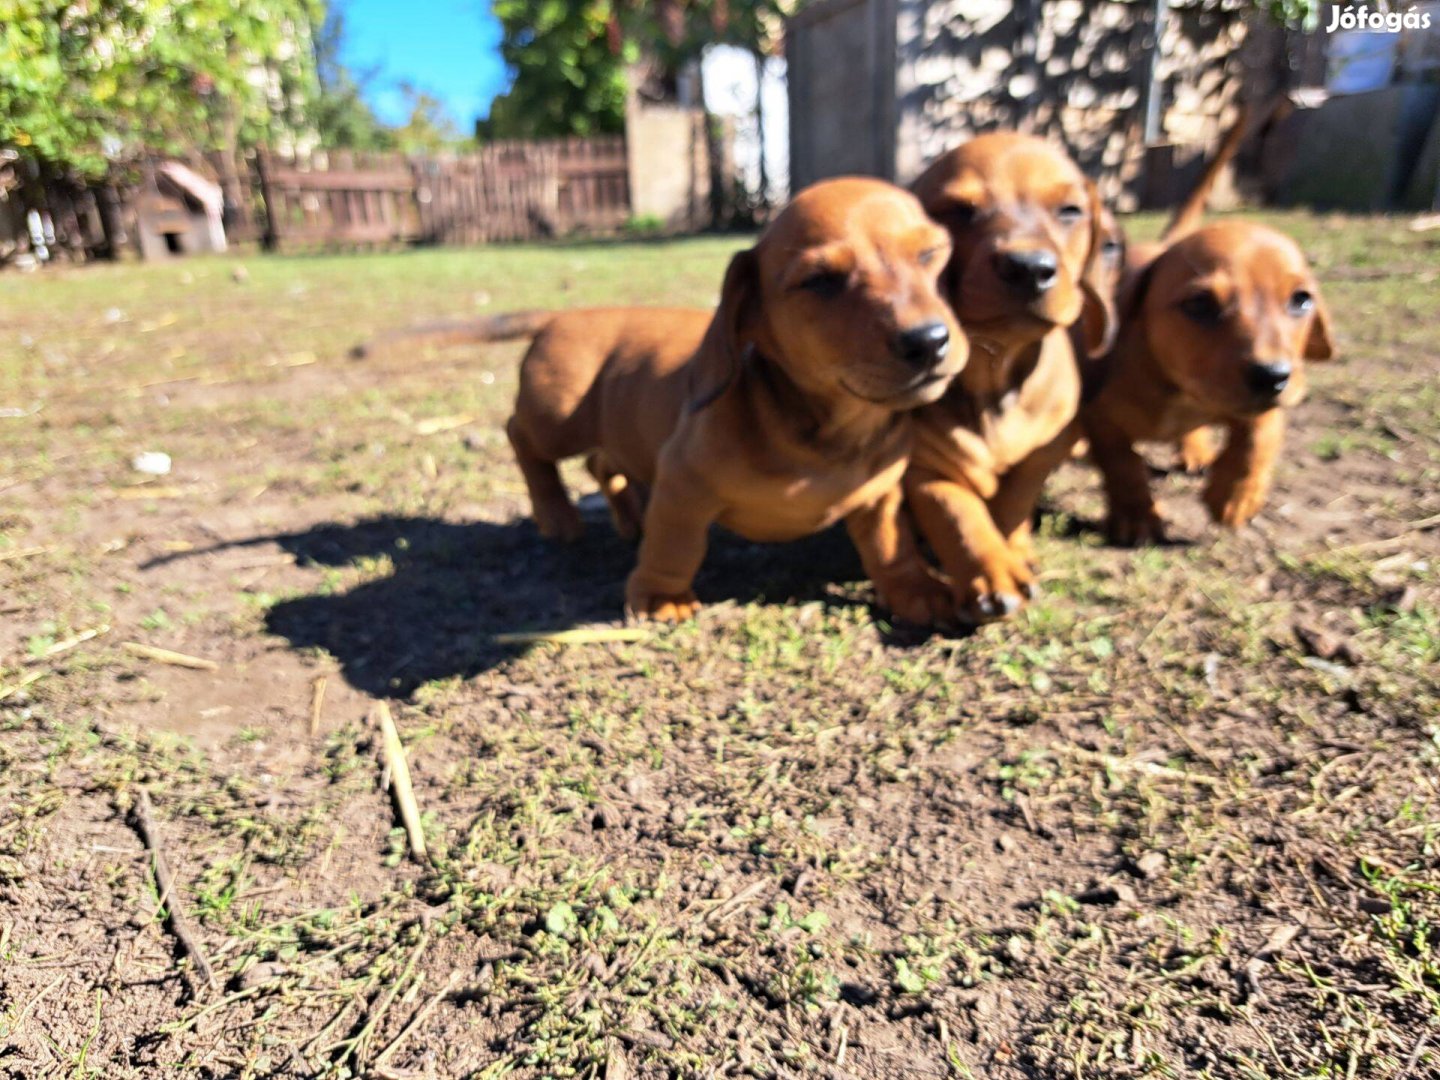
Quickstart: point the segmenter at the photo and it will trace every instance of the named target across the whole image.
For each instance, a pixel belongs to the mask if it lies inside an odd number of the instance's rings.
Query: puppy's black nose
[[[1248,386],[1256,395],[1270,397],[1278,396],[1286,387],[1292,375],[1292,364],[1287,361],[1264,363],[1252,363],[1246,368],[1245,376]]]
[[[909,328],[898,333],[891,344],[896,357],[917,368],[928,369],[937,365],[947,356],[950,345],[950,335],[947,326],[941,322],[930,322]]]
[[[1004,251],[996,255],[996,272],[1002,281],[1028,296],[1038,296],[1054,285],[1058,277],[1059,263],[1055,253],[1047,250]]]

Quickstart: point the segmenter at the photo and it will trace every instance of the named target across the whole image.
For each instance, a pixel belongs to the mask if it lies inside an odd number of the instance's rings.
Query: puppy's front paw
[[[1212,484],[1206,488],[1203,498],[1213,520],[1226,528],[1237,529],[1249,522],[1263,507],[1266,497],[1266,492],[1262,485],[1243,483],[1236,484]]]
[[[1035,553],[1033,537],[1029,529],[1015,533],[1010,537],[1009,544],[1010,551],[1013,558],[1033,571],[1037,564]]]
[[[1112,507],[1106,522],[1106,533],[1111,544],[1123,547],[1133,547],[1163,543],[1166,538],[1166,525],[1156,507],[1152,504],[1145,506]]]
[[[900,575],[884,582],[876,581],[875,585],[879,606],[888,611],[899,621],[920,626],[944,625],[956,621],[956,608],[951,586],[926,566],[922,571]]]
[[[1218,455],[1220,447],[1214,433],[1208,428],[1201,427],[1188,433],[1180,441],[1179,450],[1182,467],[1187,474],[1199,474],[1211,466]]]
[[[983,622],[1007,618],[1017,613],[1038,591],[1035,576],[1027,560],[1021,559],[1009,548],[1001,548],[977,562],[975,572],[957,577],[954,596],[960,611],[972,621]]]
[[[626,587],[625,615],[628,620],[639,621],[647,620],[670,623],[679,623],[695,617],[701,605],[692,591],[671,592],[648,586],[632,576]]]
[[[583,520],[574,506],[566,502],[553,505],[538,505],[534,507],[534,518],[538,531],[543,538],[564,543],[572,543],[580,539],[584,532]]]

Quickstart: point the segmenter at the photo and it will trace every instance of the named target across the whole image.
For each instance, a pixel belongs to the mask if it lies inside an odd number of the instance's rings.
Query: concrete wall
[[[1440,86],[1429,84],[1394,85],[1366,93],[1332,97],[1317,109],[1306,110],[1291,119],[1290,154],[1275,193],[1281,202],[1351,210],[1374,211],[1390,208],[1428,209],[1440,182],[1440,123],[1436,118],[1440,103]]]
[[[1405,208],[1440,210],[1440,114],[1436,114],[1401,202]]]
[[[790,106],[790,167],[792,192],[825,177],[849,174],[875,175],[890,178],[894,176],[895,148],[895,0],[822,0],[791,20],[787,34],[787,65]]]
[[[657,218],[667,230],[694,230],[709,224],[711,180],[703,111],[694,107],[643,103],[633,96],[627,110],[626,135],[631,213],[634,218]]]

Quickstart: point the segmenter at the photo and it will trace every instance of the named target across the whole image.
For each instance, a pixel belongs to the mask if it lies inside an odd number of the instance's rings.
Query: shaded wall
[[[829,0],[806,9],[787,25],[786,50],[790,104],[791,180],[792,191],[831,175],[856,174],[894,177],[895,38],[897,0]]]
[[[796,183],[857,169],[907,182],[932,159],[975,133],[1002,127],[1031,131],[1061,141],[1113,199],[1125,192],[1137,197],[1145,155],[1143,122],[1150,79],[1147,45],[1153,33],[1153,4],[1117,0],[825,0],[793,21],[787,45],[791,58],[792,130],[810,134],[794,143]],[[1228,121],[1230,100],[1244,70],[1242,49],[1248,28],[1236,3],[1170,11],[1160,67],[1160,139],[1195,149],[1161,159],[1166,170],[1188,174]],[[868,146],[867,131],[879,135],[884,147]]]
[[[1284,204],[1305,204],[1323,208],[1365,211],[1429,209],[1440,195],[1440,85],[1421,83],[1391,85],[1365,93],[1333,97],[1318,108],[1298,110],[1270,139],[1270,156],[1276,166],[1270,179],[1274,199]]]

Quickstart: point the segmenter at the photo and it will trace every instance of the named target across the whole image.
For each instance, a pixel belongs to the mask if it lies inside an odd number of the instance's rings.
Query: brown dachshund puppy
[[[1126,266],[1127,238],[1112,210],[1102,203],[1099,208],[1099,229],[1100,241],[1099,256],[1093,265],[1087,278],[1102,301],[1095,310],[1108,314],[1114,321],[1118,293],[1123,280]],[[1074,343],[1083,350],[1082,355],[1089,351],[1082,337]],[[1110,340],[1113,345],[1113,332],[1118,330],[1118,320],[1110,328],[1112,332]],[[1083,331],[1083,324],[1076,324]]]
[[[1086,310],[1109,319],[1107,334],[1100,343],[1102,348],[1113,345],[1114,332],[1118,332],[1117,308],[1119,291],[1124,277],[1128,247],[1127,237],[1111,209],[1102,203],[1099,210],[1099,254],[1086,274],[1086,281],[1092,289],[1096,299]],[[1103,355],[1096,355],[1087,341],[1087,336],[1094,338],[1095,328],[1082,319],[1070,328],[1072,348],[1080,362],[1082,377],[1082,400],[1088,400],[1096,395],[1102,386],[1107,371]],[[1083,458],[1089,452],[1085,440],[1081,437],[1072,450],[1072,457]]]
[[[670,621],[689,618],[699,606],[691,587],[713,522],[759,542],[795,539],[844,519],[882,604],[909,621],[929,622],[946,614],[949,593],[923,565],[902,515],[900,483],[912,446],[908,410],[935,401],[965,364],[968,347],[937,285],[950,254],[949,237],[926,217],[914,196],[881,181],[847,178],[820,183],[799,194],[766,230],[754,248],[736,255],[727,270],[720,306],[693,355],[685,347],[704,316],[671,312],[653,327],[645,310],[556,315],[536,338],[522,365],[519,395],[508,430],[542,532],[564,538],[578,532],[578,521],[555,468],[559,460],[585,454],[614,504],[629,491],[645,495],[617,511],[617,520],[630,520],[644,502],[642,543],[625,592],[630,614]]]
[[[955,249],[945,277],[950,300],[972,344],[971,362],[941,401],[916,413],[916,445],[904,483],[910,508],[952,585],[962,615],[971,620],[1012,614],[1034,590],[1030,522],[1046,477],[1067,457],[1078,436],[1082,378],[1068,328],[1077,323],[1086,354],[1095,357],[1107,350],[1114,328],[1112,298],[1105,282],[1104,221],[1097,191],[1064,153],[1036,137],[994,132],[979,137],[938,159],[912,186],[928,213],[949,231]]]
[[[1311,269],[1295,243],[1275,230],[1250,222],[1225,222],[1204,227],[1180,237],[1156,255],[1140,252],[1122,290],[1122,330],[1109,359],[1106,385],[1084,410],[1083,419],[1093,458],[1103,474],[1108,503],[1107,530],[1113,542],[1127,545],[1162,540],[1165,526],[1149,489],[1148,468],[1135,449],[1136,442],[1185,440],[1207,425],[1220,424],[1228,428],[1228,444],[1214,461],[1203,499],[1216,522],[1235,528],[1250,520],[1264,504],[1283,437],[1284,408],[1299,403],[1305,392],[1304,361],[1331,359],[1333,349],[1329,317]]]

